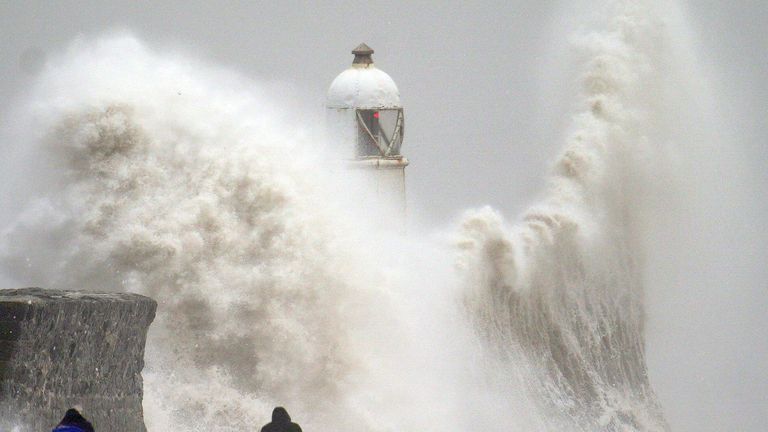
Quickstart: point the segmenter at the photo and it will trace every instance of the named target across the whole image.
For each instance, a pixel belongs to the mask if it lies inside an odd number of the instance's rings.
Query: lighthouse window
[[[358,156],[395,156],[399,155],[400,146],[402,142],[403,128],[403,114],[402,109],[386,109],[382,110],[357,110],[358,130]]]
[[[400,136],[402,133],[402,125],[401,110],[383,110],[378,113],[380,136],[380,140],[388,149],[388,155],[399,155],[400,140],[401,142]]]

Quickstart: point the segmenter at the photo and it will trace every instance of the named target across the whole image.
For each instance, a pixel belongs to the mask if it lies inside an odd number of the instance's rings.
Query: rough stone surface
[[[118,293],[98,293],[25,288],[0,290],[0,430],[37,431],[51,430],[69,407],[80,406],[97,431],[124,432],[145,432],[142,408],[142,375],[144,350],[147,331],[155,315],[157,304],[150,298],[134,294]]]

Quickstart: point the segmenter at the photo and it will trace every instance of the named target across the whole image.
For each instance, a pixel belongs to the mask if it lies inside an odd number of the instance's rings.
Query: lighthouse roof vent
[[[327,108],[350,109],[393,109],[402,108],[399,91],[395,83],[387,73],[375,67],[372,57],[373,50],[363,42],[351,52],[355,56],[351,67],[337,76],[332,83],[328,91],[326,102]]]

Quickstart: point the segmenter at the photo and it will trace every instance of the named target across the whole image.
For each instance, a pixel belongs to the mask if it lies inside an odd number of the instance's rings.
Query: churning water
[[[242,431],[262,423],[274,405],[285,405],[307,430],[429,431],[634,430],[655,431],[668,429],[646,372],[644,341],[644,203],[663,164],[657,138],[665,131],[661,116],[665,38],[660,23],[638,2],[613,4],[612,17],[598,30],[576,40],[584,59],[580,97],[566,144],[552,171],[547,192],[518,222],[510,222],[492,208],[467,211],[451,235],[413,230],[405,237],[379,232],[374,218],[337,197],[346,197],[344,181],[327,168],[338,157],[317,142],[317,130],[296,131],[278,103],[254,82],[182,57],[159,55],[128,35],[77,44],[45,70],[27,106],[20,140],[46,178],[31,181],[40,192],[4,233],[0,256],[4,270],[23,283],[70,289],[126,290],[150,295],[159,301],[158,317],[150,333],[145,374],[145,411],[149,430]]]

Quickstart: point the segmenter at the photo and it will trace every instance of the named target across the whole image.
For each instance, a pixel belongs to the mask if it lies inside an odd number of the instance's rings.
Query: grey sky
[[[300,2],[102,1],[4,1],[0,1],[0,114],[21,97],[47,55],[55,54],[77,37],[89,38],[117,30],[128,30],[158,50],[179,50],[286,89],[322,116],[324,94],[332,79],[351,63],[350,49],[364,41],[376,50],[374,58],[378,66],[389,73],[398,84],[406,111],[407,128],[403,152],[413,163],[407,172],[410,199],[426,216],[444,223],[467,207],[490,204],[514,218],[543,189],[545,167],[558,150],[572,100],[567,98],[574,79],[568,64],[566,39],[592,2],[514,0],[479,2],[454,1],[438,2]],[[765,310],[768,282],[752,278],[753,289],[731,294],[726,305],[749,316],[731,327],[734,332],[751,335],[743,340],[754,345],[735,358],[727,339],[696,340],[697,354],[673,354],[674,344],[667,344],[657,358],[690,361],[685,370],[657,362],[655,375],[668,379],[680,374],[680,383],[661,382],[659,390],[675,430],[720,430],[711,425],[730,424],[734,430],[763,430],[768,422],[768,374],[768,357]],[[699,0],[686,5],[699,59],[713,74],[729,127],[734,128],[735,146],[746,155],[754,182],[748,194],[758,201],[756,231],[763,232],[768,211],[768,142],[768,3],[762,0]],[[758,255],[749,263],[765,266],[768,244],[762,236],[748,253]],[[740,415],[753,417],[739,422],[731,408],[718,407],[718,397],[746,408]],[[684,308],[665,304],[661,316],[671,319]],[[665,336],[679,338],[696,329],[680,329]],[[707,422],[708,415],[730,416],[722,423]],[[720,294],[713,294],[709,306],[724,304]],[[697,383],[695,373],[719,374],[701,377]],[[766,276],[764,269],[750,274]],[[676,399],[690,398],[690,404]]]

